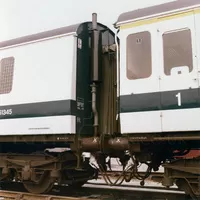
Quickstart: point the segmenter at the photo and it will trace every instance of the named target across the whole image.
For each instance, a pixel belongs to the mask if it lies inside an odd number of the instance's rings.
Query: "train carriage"
[[[92,106],[90,105],[91,97],[90,84],[92,81],[90,77],[91,65],[91,35],[92,30],[91,23],[83,23],[57,29],[23,37],[0,43],[1,67],[0,113],[0,135],[21,135],[68,134],[85,133],[89,134],[91,130],[85,128],[84,123],[88,124],[87,127],[91,126],[92,122],[90,118]],[[104,25],[98,25],[98,29],[101,33],[102,46],[106,47],[114,43],[114,37]]]
[[[118,35],[120,39],[120,80],[121,78],[120,93],[121,121],[122,133],[142,133],[194,131],[199,131],[200,127],[198,120],[200,112],[199,107],[199,64],[200,58],[199,45],[199,1],[187,1],[183,0],[134,11],[120,15],[116,24],[120,31]],[[145,126],[140,125],[145,121]]]

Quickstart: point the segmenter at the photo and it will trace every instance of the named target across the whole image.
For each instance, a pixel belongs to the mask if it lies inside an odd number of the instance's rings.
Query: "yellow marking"
[[[194,14],[200,14],[200,9],[195,9],[194,12]]]
[[[126,29],[139,26],[146,25],[147,25],[160,22],[164,21],[169,20],[180,18],[188,16],[195,14],[199,14],[200,13],[200,9],[197,9],[193,10],[185,12],[174,14],[167,16],[162,16],[150,19],[139,20],[139,21],[134,22],[130,23],[132,22],[122,25],[121,25],[120,29],[123,30],[121,29]]]

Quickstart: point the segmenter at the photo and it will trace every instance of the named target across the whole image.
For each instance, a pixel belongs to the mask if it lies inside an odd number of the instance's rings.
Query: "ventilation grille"
[[[0,94],[6,94],[11,92],[13,83],[14,66],[14,57],[9,57],[7,58],[3,58],[0,63]]]

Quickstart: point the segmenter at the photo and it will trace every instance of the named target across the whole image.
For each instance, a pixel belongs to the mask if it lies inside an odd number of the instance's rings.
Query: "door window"
[[[163,41],[164,61],[164,71],[167,76],[169,76],[175,74],[179,74],[188,73],[192,71],[193,67],[193,61],[192,56],[193,58],[192,51],[192,46],[191,31],[188,29],[184,30],[182,30],[170,32],[167,32],[163,34]]]
[[[127,37],[127,78],[131,80],[138,79],[147,78],[151,76],[152,70],[152,61],[151,42],[151,36],[150,32],[146,31],[138,33],[136,33],[132,34]]]

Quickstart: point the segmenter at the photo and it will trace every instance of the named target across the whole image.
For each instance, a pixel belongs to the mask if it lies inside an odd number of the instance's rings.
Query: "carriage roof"
[[[167,14],[173,13],[178,11],[179,12],[186,10],[192,9],[200,6],[200,0],[177,0],[177,1],[166,3],[158,5],[140,9],[127,12],[121,14],[118,18],[117,23],[116,21],[116,26],[120,26],[120,24],[122,24],[138,20],[156,16],[163,15],[164,13]]]
[[[82,33],[85,30],[89,31],[92,30],[92,22],[85,22],[77,24],[76,24],[59,28],[42,32],[25,36],[5,41],[1,41],[0,44],[0,48],[1,48],[18,45],[20,44],[29,43],[37,41],[44,40],[50,38],[59,37],[65,35],[78,35]],[[109,34],[113,36],[114,34],[109,28],[104,25],[100,23],[98,23],[98,30],[103,31],[103,30],[106,31],[107,30]]]

